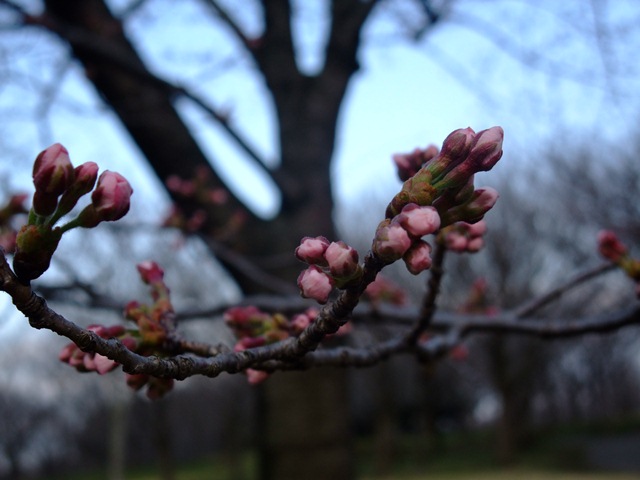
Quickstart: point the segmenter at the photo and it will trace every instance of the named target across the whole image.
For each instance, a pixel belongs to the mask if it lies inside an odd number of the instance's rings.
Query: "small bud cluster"
[[[314,322],[318,314],[318,309],[310,308],[303,312],[295,315],[290,319],[279,313],[271,314],[263,311],[254,306],[233,307],[224,312],[224,320],[231,329],[238,340],[233,348],[236,352],[275,343],[284,339],[297,336],[312,323]],[[246,372],[249,383],[257,384],[269,377],[267,372],[248,368]],[[337,334],[346,333],[342,327]]]
[[[446,229],[452,239],[444,245],[456,251],[477,251],[482,245],[483,222],[477,227],[469,226],[481,221],[484,216],[496,203],[499,194],[492,188],[474,189],[474,173],[490,170],[502,156],[503,131],[499,126],[476,133],[470,128],[455,130],[445,139],[441,152],[432,146],[424,150],[417,149],[411,154],[393,156],[400,178],[405,181],[401,190],[392,200],[386,210],[386,219],[378,225],[371,250],[387,264],[402,258],[411,274],[417,274],[431,267],[431,245],[421,237]]]
[[[92,352],[85,352],[79,349],[76,344],[70,343],[63,348],[58,357],[62,362],[67,363],[81,372],[86,372],[95,371],[102,375],[115,369],[120,364],[102,355]],[[125,346],[131,350],[135,350],[137,346],[137,340],[127,332],[123,326],[119,325],[108,327],[100,325],[89,325],[86,330],[92,331],[100,337],[106,339],[112,339],[116,338],[122,342]]]
[[[152,305],[141,304],[135,301],[130,302],[125,306],[124,314],[126,318],[136,323],[137,329],[127,329],[122,326],[105,327],[100,325],[92,325],[87,329],[106,339],[117,339],[127,348],[133,352],[145,356],[162,356],[170,331],[166,319],[174,314],[173,308],[169,296],[170,292],[163,279],[164,272],[155,262],[147,261],[139,264],[137,268],[143,282],[151,287],[151,296],[154,301]],[[101,374],[111,371],[117,367],[118,363],[96,353],[82,351],[72,343],[63,348],[59,359],[82,372],[95,371]],[[127,385],[135,390],[147,386],[146,395],[152,400],[160,397],[172,389],[173,385],[173,379],[158,378],[142,374],[126,374]]]
[[[472,253],[478,252],[484,245],[484,241],[483,236],[487,230],[486,222],[482,220],[474,224],[470,224],[465,222],[458,222],[441,230],[438,236],[438,241],[448,249],[454,252],[461,253],[465,252]]]
[[[33,171],[34,192],[32,207],[29,213],[28,222],[19,232],[16,239],[16,251],[13,264],[16,275],[24,282],[37,278],[48,269],[50,261],[63,233],[77,227],[91,228],[103,221],[114,221],[120,219],[128,212],[133,191],[127,180],[118,173],[105,170],[98,179],[98,166],[91,161],[74,168],[71,163],[67,150],[61,144],[54,144],[39,154],[35,161]],[[71,212],[81,197],[92,191],[91,203],[80,212],[76,218],[58,228],[54,226],[61,218]]]
[[[225,225],[219,229],[227,235],[233,232],[237,232],[243,224],[246,218],[244,212],[238,211],[230,213],[227,207],[229,200],[229,192],[222,188],[212,188],[210,174],[206,168],[198,168],[193,178],[189,179],[183,179],[175,175],[169,176],[166,181],[167,190],[182,198],[186,204],[193,205],[195,210],[188,215],[175,204],[163,222],[163,226],[178,229],[185,233],[193,233],[202,232],[206,225]],[[219,213],[219,218],[210,218],[211,212]]]
[[[405,291],[399,286],[384,276],[380,273],[378,273],[374,281],[368,285],[364,292],[370,302],[375,306],[384,303],[400,306],[407,304],[407,296]]]
[[[6,253],[11,254],[15,252],[17,234],[16,221],[17,217],[24,216],[28,211],[24,204],[29,195],[24,194],[16,194],[11,196],[5,205],[0,208],[0,249]]]
[[[359,264],[358,252],[343,241],[331,242],[324,237],[304,237],[295,251],[296,258],[310,265],[298,277],[297,283],[303,297],[313,299],[322,304],[326,303],[334,288],[344,289],[358,281],[362,275],[362,268]]]
[[[402,258],[410,272],[415,275],[431,267],[431,245],[421,238],[436,232],[440,227],[441,222],[437,210],[431,206],[420,206],[411,202],[403,207],[402,211],[391,219],[386,219],[378,225],[372,246],[372,251],[381,259],[388,264]]]
[[[624,271],[626,275],[634,281],[636,285],[636,294],[640,299],[640,259],[631,256],[627,247],[619,239],[615,232],[607,230],[598,233],[598,249],[600,254],[606,259],[615,264]]]

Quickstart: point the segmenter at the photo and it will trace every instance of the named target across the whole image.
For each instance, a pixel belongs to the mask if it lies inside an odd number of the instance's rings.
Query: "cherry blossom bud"
[[[466,223],[466,229],[470,237],[478,237],[484,235],[487,231],[487,226],[486,221],[482,220],[472,224]]]
[[[93,369],[102,375],[116,369],[119,365],[118,363],[112,360],[107,357],[97,353],[93,357],[93,364],[94,368]]]
[[[57,197],[63,193],[73,180],[74,171],[66,148],[57,142],[43,151],[38,155],[35,161],[33,171],[33,181],[37,191]]]
[[[162,268],[155,262],[151,261],[143,261],[136,266],[141,278],[144,283],[149,284],[158,283],[163,281],[164,272]]]
[[[304,237],[301,241],[300,245],[295,249],[295,254],[298,259],[309,264],[315,264],[326,265],[326,259],[324,258],[324,254],[330,244],[329,240],[321,235],[317,237]]]
[[[474,167],[476,171],[489,171],[501,158],[503,153],[502,148],[504,133],[502,128],[497,125],[486,130],[476,133],[475,141],[468,156],[468,160]]]
[[[92,203],[101,221],[114,221],[120,219],[128,212],[130,205],[130,198],[133,191],[128,181],[121,175],[115,172],[105,171],[99,176],[97,186],[92,195]]]
[[[315,265],[312,265],[299,275],[297,282],[299,288],[301,289],[301,297],[313,299],[322,304],[326,303],[331,292],[334,286],[334,280]]]
[[[14,256],[13,263],[14,271],[21,281],[27,282],[41,276],[49,267],[52,256],[56,249],[62,235],[59,229],[52,229],[46,225],[24,225],[19,232],[16,238],[16,252]]]
[[[93,188],[97,179],[98,165],[93,162],[87,162],[74,169],[74,180],[68,188],[63,194],[59,202],[54,217],[47,223],[53,224],[64,215],[70,212],[82,196],[90,192]]]
[[[607,230],[604,230],[599,232],[597,237],[599,253],[608,260],[615,263],[619,262],[622,258],[628,255],[628,248],[620,241],[615,232]]]
[[[405,206],[400,214],[395,220],[411,235],[418,238],[436,232],[440,226],[440,218],[435,208],[431,206],[419,206],[416,204],[412,203]]]
[[[337,242],[332,242],[327,248],[324,254],[324,256],[328,264],[331,274],[335,277],[352,277],[359,271],[358,256],[358,252],[341,240]]]
[[[397,170],[400,180],[405,181],[417,173],[423,165],[438,155],[438,149],[435,145],[431,145],[423,150],[416,148],[413,152],[406,154],[394,154],[392,158]]]
[[[250,385],[256,385],[261,383],[268,378],[270,374],[267,372],[249,368],[245,371],[248,381]]]
[[[431,267],[432,263],[431,253],[432,249],[430,244],[424,241],[416,241],[404,255],[403,259],[409,272],[416,276],[423,271],[428,269]]]
[[[378,273],[374,281],[367,286],[365,293],[373,304],[378,304],[384,302],[400,306],[407,304],[407,296],[405,292],[401,287],[379,273]]]
[[[446,248],[454,252],[460,253],[465,251],[468,244],[468,240],[466,236],[458,231],[454,231],[447,232],[445,238],[445,242]]]
[[[373,252],[382,260],[387,263],[391,263],[401,258],[411,245],[412,242],[406,230],[398,222],[389,222],[388,220],[382,222],[377,228],[372,247]]]
[[[480,236],[476,237],[473,237],[469,238],[467,242],[466,251],[473,253],[480,251],[484,245],[484,239]]]
[[[442,148],[439,154],[427,167],[432,174],[433,178],[437,179],[441,176],[455,167],[465,160],[474,142],[475,136],[475,132],[470,128],[456,130],[449,134],[444,141]]]

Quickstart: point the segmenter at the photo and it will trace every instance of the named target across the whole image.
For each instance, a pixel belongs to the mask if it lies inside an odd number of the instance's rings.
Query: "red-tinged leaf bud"
[[[295,249],[295,256],[300,260],[309,264],[313,264],[326,265],[326,260],[324,257],[325,252],[330,244],[329,240],[321,235],[317,237],[304,237],[301,241],[300,245]]]
[[[302,297],[313,299],[322,304],[326,303],[334,286],[334,280],[315,265],[311,265],[300,274],[297,280],[297,284],[300,289]]]
[[[606,259],[617,264],[624,257],[628,255],[628,249],[619,239],[615,232],[607,230],[604,230],[599,232],[597,237],[599,253]]]
[[[502,127],[495,126],[477,133],[467,161],[474,166],[474,171],[489,171],[499,161],[503,153],[502,148],[504,133]]]
[[[411,235],[418,238],[436,232],[440,226],[440,218],[436,209],[431,206],[420,206],[412,203],[405,206],[395,220]]]
[[[121,175],[115,172],[105,171],[99,176],[97,186],[92,195],[92,204],[101,221],[114,221],[120,219],[128,212],[130,205],[130,198],[133,191],[128,181]]]
[[[35,161],[33,171],[33,179],[36,191],[55,196],[61,195],[73,181],[74,171],[66,148],[57,142],[43,151],[38,155]]]
[[[343,277],[350,278],[356,274],[360,268],[358,263],[359,259],[358,252],[343,241],[339,241],[337,242],[332,242],[327,248],[324,255],[329,267],[331,275],[335,277]]]
[[[159,283],[163,282],[164,271],[156,262],[152,261],[143,261],[136,266],[142,280],[146,284],[150,285],[155,283]]]
[[[424,241],[416,241],[403,256],[403,259],[409,272],[416,275],[430,268],[432,263],[431,253],[432,249],[430,244]]]
[[[372,247],[372,251],[382,260],[388,264],[400,259],[411,246],[412,241],[407,232],[399,223],[386,220],[379,225],[376,232]]]

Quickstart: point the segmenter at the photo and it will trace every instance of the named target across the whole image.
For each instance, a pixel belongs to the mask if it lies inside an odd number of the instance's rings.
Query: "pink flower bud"
[[[502,128],[498,126],[494,126],[489,129],[478,132],[473,145],[469,154],[468,161],[475,167],[475,171],[488,171],[496,164],[503,154],[502,148],[504,133]]]
[[[163,281],[164,271],[156,262],[152,261],[143,261],[136,266],[141,278],[144,283],[149,284],[158,283]]]
[[[434,179],[438,179],[442,175],[454,168],[465,160],[474,142],[475,136],[475,132],[470,128],[456,130],[449,134],[444,141],[439,155],[430,162],[427,168],[431,172]]]
[[[470,253],[474,253],[480,251],[484,245],[484,239],[480,236],[476,237],[473,237],[469,238],[467,243],[466,250]]]
[[[392,159],[395,164],[400,180],[405,181],[417,173],[423,165],[438,155],[438,149],[435,145],[431,145],[423,150],[416,148],[413,152],[406,154],[393,154]]]
[[[112,360],[107,357],[100,354],[96,353],[93,358],[94,369],[100,374],[102,375],[111,371],[118,367],[119,365],[118,363]]]
[[[629,253],[625,245],[620,241],[614,231],[604,230],[599,232],[597,237],[599,253],[606,259],[612,262],[617,263]]]
[[[298,259],[309,264],[315,264],[326,265],[326,261],[324,257],[324,254],[330,244],[329,240],[321,235],[317,237],[304,237],[301,241],[300,245],[295,249],[295,254]]]
[[[331,274],[335,277],[351,277],[358,271],[359,267],[358,260],[359,260],[358,253],[355,249],[349,246],[344,241],[339,241],[337,242],[332,242],[327,248],[324,254],[324,256],[328,264]]]
[[[411,245],[412,242],[407,232],[399,223],[384,221],[378,226],[372,247],[373,252],[381,259],[387,263],[391,263],[401,258]]]
[[[431,253],[432,249],[430,244],[424,241],[416,241],[404,255],[403,259],[409,272],[416,275],[431,267],[432,263]]]
[[[469,223],[465,224],[465,227],[470,237],[478,237],[484,235],[487,231],[487,226],[486,221],[482,220],[470,225]]]
[[[333,289],[334,283],[333,279],[323,272],[320,268],[315,265],[311,265],[299,275],[297,282],[299,288],[301,289],[301,297],[313,299],[322,304],[326,303],[330,294]]]
[[[57,142],[43,151],[38,155],[35,161],[33,171],[33,179],[36,191],[57,197],[63,193],[73,180],[74,171],[66,148]]]
[[[440,218],[435,208],[431,206],[419,206],[413,202],[404,207],[396,219],[401,226],[411,235],[418,238],[436,232],[440,226]]]
[[[447,232],[445,239],[446,248],[454,252],[460,253],[465,251],[468,244],[468,240],[466,236],[458,231],[453,231]]]
[[[99,176],[97,186],[92,195],[92,203],[99,218],[103,221],[114,221],[120,219],[128,212],[130,205],[130,198],[133,191],[128,181],[121,175],[115,172],[105,171]]]
[[[249,368],[245,372],[247,376],[247,379],[250,385],[256,385],[261,383],[268,378],[270,374],[267,372]]]

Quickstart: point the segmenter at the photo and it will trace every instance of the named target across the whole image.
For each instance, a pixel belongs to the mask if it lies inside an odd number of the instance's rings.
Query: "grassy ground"
[[[601,431],[574,429],[569,431],[555,430],[532,440],[525,453],[521,455],[507,468],[496,462],[493,450],[494,441],[489,433],[479,433],[444,437],[437,448],[426,449],[424,437],[406,435],[399,439],[393,454],[388,457],[389,462],[384,465],[375,462],[383,456],[370,441],[359,441],[355,450],[358,461],[358,478],[364,480],[637,480],[640,476],[637,472],[626,474],[593,471],[587,465],[580,449],[576,447],[572,439],[604,434],[618,434],[625,431],[617,429],[610,431],[610,424],[607,431]],[[256,464],[254,455],[246,455],[233,472],[222,458],[214,458],[181,466],[174,480],[228,480],[233,478],[250,479],[255,478]],[[127,472],[126,479],[131,480],[157,480],[161,477],[155,469],[147,468]],[[89,474],[66,475],[54,480],[105,480],[105,474],[96,472]],[[632,428],[638,429],[638,422]]]

